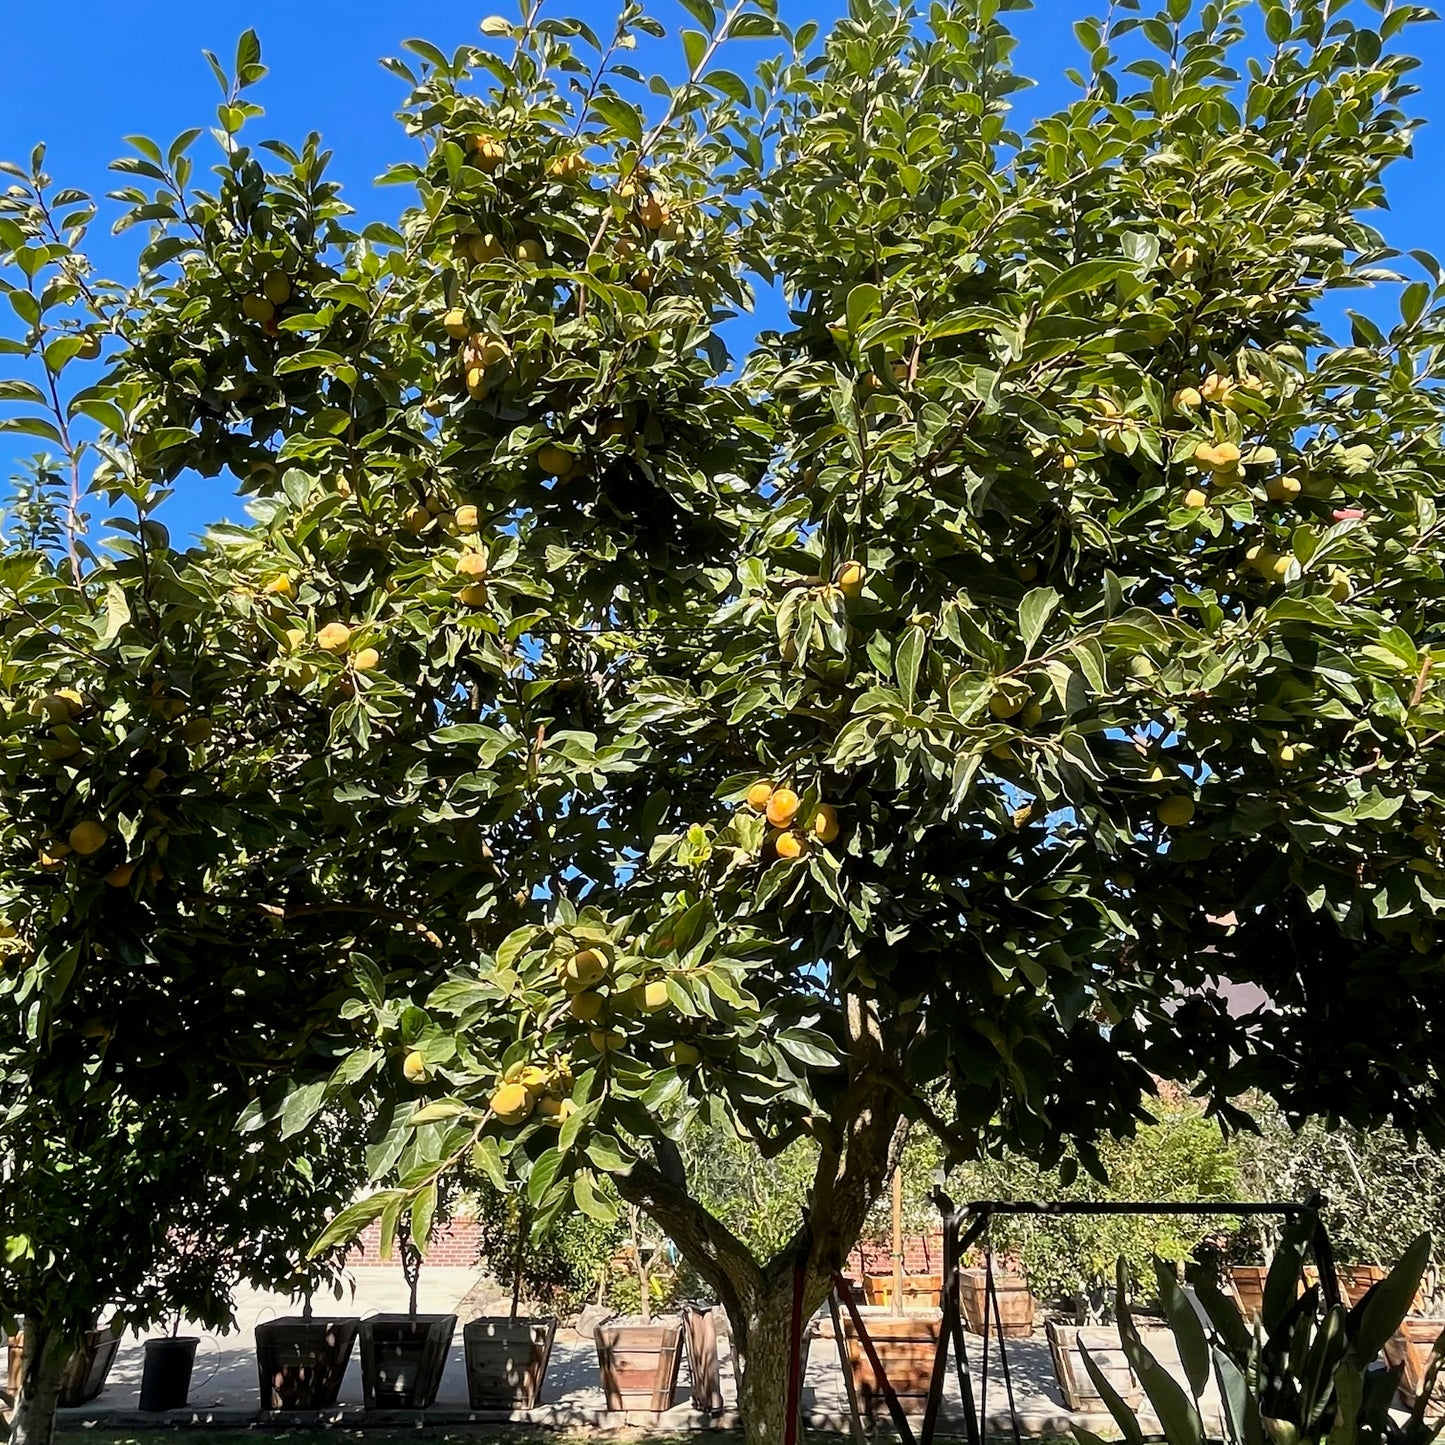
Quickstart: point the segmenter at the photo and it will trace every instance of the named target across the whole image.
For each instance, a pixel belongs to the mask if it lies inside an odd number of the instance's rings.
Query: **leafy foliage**
[[[372,1126],[368,1168],[389,1187],[342,1212],[321,1249],[375,1218],[426,1237],[442,1175],[459,1166],[523,1187],[539,1233],[574,1208],[606,1225],[619,1196],[653,1211],[741,1319],[777,1329],[791,1253],[818,1300],[884,1184],[907,1117],[936,1129],[955,1160],[1001,1144],[1102,1173],[1096,1140],[1137,1130],[1156,1076],[1189,1081],[1229,1123],[1241,1093],[1445,1140],[1438,1080],[1441,741],[1440,266],[1420,254],[1390,330],[1356,317],[1347,344],[1326,334],[1317,303],[1340,290],[1397,280],[1366,213],[1384,204],[1383,171],[1410,149],[1408,5],[1363,24],[1324,0],[1262,5],[1271,50],[1249,54],[1244,0],[1143,15],[1129,2],[1085,27],[1080,99],[1021,136],[1009,130],[1009,5],[857,3],[827,37],[782,26],[764,0],[689,7],[686,80],[646,79],[632,55],[658,28],[629,4],[610,39],[530,7],[450,57],[419,40],[390,64],[420,157],[384,174],[409,194],[397,223],[352,221],[319,142],[252,144],[260,46],[245,36],[217,111],[218,158],[204,177],[190,159],[198,130],[123,158],[120,225],[146,227],[142,268],[124,287],[93,278],[81,250],[95,204],[19,167],[0,222],[18,363],[6,426],[55,448],[57,468],[113,516],[104,548],[68,522],[63,553],[6,547],[0,901],[27,961],[4,972],[5,1079],[34,1101],[88,1102],[91,1078],[56,1052],[92,988],[146,1001],[128,1070],[193,1048],[213,1074],[217,1031],[240,1030],[249,1132],[273,1148],[327,1112]],[[766,1158],[816,1150],[805,1220],[769,1267],[691,1193],[677,1143],[693,1121],[733,1130]],[[179,553],[154,512],[194,472],[237,479],[252,519]],[[789,316],[734,366],[720,334],[759,278],[780,285]],[[129,968],[177,980],[184,1018],[126,984]],[[1258,984],[1273,1010],[1234,1018],[1218,980]],[[759,38],[774,49],[744,80],[720,56]],[[252,987],[284,996],[284,1017],[236,1001]]]
[[[1157,1264],[1158,1288],[1186,1379],[1182,1386],[1144,1345],[1127,1305],[1127,1266],[1119,1263],[1117,1305],[1121,1344],[1170,1445],[1204,1445],[1202,1398],[1212,1378],[1217,1383],[1225,1440],[1234,1445],[1259,1445],[1266,1440],[1302,1445],[1325,1440],[1387,1442],[1391,1445],[1429,1445],[1445,1427],[1445,1420],[1426,1421],[1437,1365],[1403,1422],[1391,1415],[1400,1370],[1373,1368],[1383,1346],[1399,1326],[1418,1287],[1431,1244],[1427,1235],[1414,1240],[1397,1267],[1347,1313],[1340,1305],[1323,1306],[1319,1284],[1304,1286],[1303,1261],[1315,1218],[1307,1213],[1286,1231],[1268,1277],[1262,1314],[1252,1334],[1241,1321],[1236,1306],[1202,1273],[1193,1278],[1205,1314],[1202,1319],[1181,1288],[1171,1265]],[[1085,1365],[1127,1440],[1140,1437],[1136,1419],[1085,1351]],[[1083,1445],[1095,1445],[1099,1437],[1078,1427],[1074,1432]]]

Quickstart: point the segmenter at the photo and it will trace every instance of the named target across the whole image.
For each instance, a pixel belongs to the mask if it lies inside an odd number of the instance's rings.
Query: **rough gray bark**
[[[28,1317],[24,1326],[25,1350],[21,1388],[15,1404],[10,1427],[10,1445],[53,1445],[56,1413],[61,1383],[70,1352],[62,1332]]]

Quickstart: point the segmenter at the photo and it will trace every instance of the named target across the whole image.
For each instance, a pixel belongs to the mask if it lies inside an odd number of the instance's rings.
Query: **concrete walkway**
[[[202,1334],[188,1409],[163,1415],[139,1414],[137,1400],[143,1364],[142,1339],[130,1335],[123,1341],[104,1392],[87,1406],[61,1413],[62,1427],[202,1424],[239,1426],[254,1423],[260,1415],[253,1331],[259,1321],[300,1312],[287,1298],[247,1291],[238,1300],[239,1331],[219,1337],[183,1327],[182,1333]],[[512,1418],[532,1424],[593,1428],[648,1425],[674,1430],[735,1423],[736,1386],[725,1336],[719,1343],[725,1415],[716,1420],[692,1409],[685,1363],[673,1410],[661,1415],[624,1416],[606,1411],[593,1341],[569,1328],[558,1330],[541,1408]],[[1021,1429],[1032,1435],[1066,1433],[1071,1422],[1109,1432],[1108,1417],[1070,1415],[1064,1405],[1043,1333],[1029,1339],[1008,1341],[1008,1358]],[[802,1394],[805,1415],[811,1428],[845,1431],[848,1427],[848,1403],[835,1342],[826,1336],[812,1341]],[[352,1270],[353,1289],[341,1300],[317,1299],[314,1313],[354,1315],[406,1311],[406,1288],[399,1269],[385,1266]],[[478,1271],[433,1267],[422,1270],[419,1307],[423,1313],[453,1313],[466,1301],[465,1315],[477,1315]],[[428,1423],[494,1422],[510,1417],[469,1410],[460,1323],[435,1406],[424,1415]],[[985,1402],[989,1430],[1007,1433],[1010,1421],[995,1340],[985,1388],[981,1338],[967,1336],[975,1401]],[[356,1423],[363,1412],[358,1349],[354,1352],[336,1410],[324,1415],[327,1421]],[[954,1435],[963,1417],[956,1371],[949,1369],[943,1415]],[[1148,1332],[1148,1344],[1173,1373],[1180,1374],[1167,1332]],[[385,1417],[418,1424],[417,1412]],[[1146,1431],[1153,1426],[1147,1411],[1142,1417]],[[314,1423],[317,1415],[295,1418]]]

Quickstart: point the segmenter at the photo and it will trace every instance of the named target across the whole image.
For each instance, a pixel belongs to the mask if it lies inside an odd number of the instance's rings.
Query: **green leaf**
[[[296,1089],[287,1098],[280,1113],[280,1136],[283,1140],[299,1133],[308,1126],[317,1115],[325,1103],[328,1085],[328,1080],[315,1080]]]
[[[1031,656],[1034,648],[1061,600],[1060,594],[1050,586],[1031,590],[1021,601],[1019,611],[1019,629],[1025,645],[1025,656]]]
[[[1127,1299],[1127,1266],[1121,1258],[1117,1270],[1116,1306],[1121,1344],[1171,1445],[1204,1445],[1203,1423],[1196,1405],[1173,1377],[1144,1345],[1129,1309]]]
[[[915,710],[919,670],[926,642],[926,635],[921,628],[914,626],[908,629],[898,646],[895,662],[895,668],[905,708],[911,713]]]
[[[862,283],[853,287],[848,294],[845,307],[845,316],[848,330],[856,339],[866,323],[881,311],[881,293],[878,287],[870,283]]]
[[[401,1192],[396,1189],[377,1192],[349,1206],[336,1215],[308,1250],[308,1257],[316,1258],[337,1246],[352,1241],[370,1224],[377,1219],[388,1205],[401,1197]]]
[[[1410,1308],[1430,1261],[1431,1235],[1427,1232],[1416,1237],[1402,1254],[1398,1263],[1385,1279],[1374,1285],[1350,1314],[1348,1358],[1362,1370],[1373,1363],[1388,1340],[1395,1334]]]
[[[1126,257],[1081,262],[1065,270],[1048,282],[1041,295],[1038,306],[1039,312],[1046,312],[1062,301],[1077,295],[1095,291],[1111,283],[1120,276],[1135,271],[1135,263]]]
[[[1211,1371],[1209,1346],[1198,1316],[1178,1283],[1172,1265],[1156,1258],[1154,1266],[1160,1301],[1172,1333],[1190,1390],[1197,1400],[1201,1397],[1208,1383]]]

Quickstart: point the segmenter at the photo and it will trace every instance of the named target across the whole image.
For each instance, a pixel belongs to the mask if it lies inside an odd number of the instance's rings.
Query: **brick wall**
[[[426,1264],[447,1267],[472,1267],[478,1265],[480,1233],[475,1220],[455,1219],[436,1229],[426,1255]],[[378,1252],[379,1226],[373,1223],[360,1236],[361,1251],[353,1251],[348,1258],[348,1267],[367,1267],[383,1264]],[[397,1267],[394,1254],[387,1267]]]
[[[938,1230],[927,1234],[905,1235],[903,1240],[904,1260],[904,1272],[910,1274],[934,1274],[942,1271],[942,1235]],[[893,1267],[890,1240],[885,1237],[861,1242],[849,1255],[847,1263],[849,1271],[871,1274],[891,1274]]]

